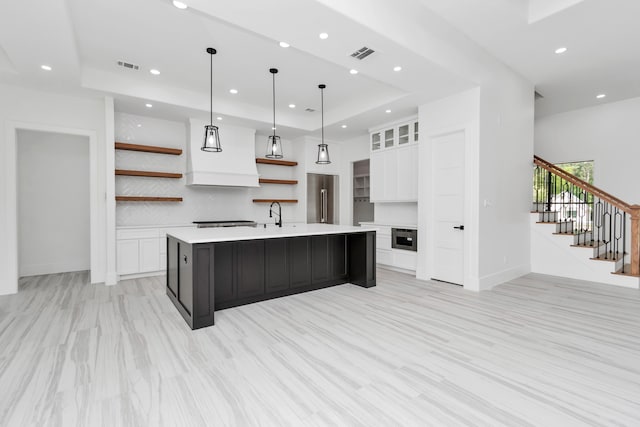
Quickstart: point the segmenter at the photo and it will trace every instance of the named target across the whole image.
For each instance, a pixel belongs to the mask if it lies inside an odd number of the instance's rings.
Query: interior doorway
[[[90,142],[88,136],[19,129],[16,133],[17,149],[17,217],[18,247],[18,273],[19,277],[85,270],[91,270],[90,161]]]
[[[432,278],[438,280],[460,285],[464,285],[464,210],[465,188],[465,131],[459,131],[432,138],[432,147],[433,153],[432,164],[434,204],[434,230],[433,243],[434,258]]]
[[[353,225],[358,226],[362,222],[374,222],[374,204],[370,202],[370,160],[368,159],[353,162]]]

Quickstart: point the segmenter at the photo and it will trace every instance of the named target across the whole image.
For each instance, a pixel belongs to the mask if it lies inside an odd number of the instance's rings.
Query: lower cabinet
[[[287,255],[289,276],[290,281],[289,284],[291,289],[307,287],[311,284],[311,264],[312,256],[310,239],[306,237],[296,237],[294,238],[286,239],[288,243]]]

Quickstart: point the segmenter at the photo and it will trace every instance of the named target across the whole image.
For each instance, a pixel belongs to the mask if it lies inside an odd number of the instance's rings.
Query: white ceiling
[[[329,139],[343,140],[365,133],[369,127],[416,113],[419,105],[474,86],[474,70],[451,67],[437,51],[438,46],[459,47],[459,57],[472,57],[470,47],[483,55],[487,52],[531,81],[545,98],[535,104],[538,116],[640,95],[640,56],[626,50],[632,40],[640,39],[640,28],[633,20],[640,15],[640,2],[634,0],[398,0],[391,2],[384,0],[186,0],[188,10],[177,10],[169,0],[25,0],[3,3],[0,10],[0,81],[64,92],[110,93],[116,98],[116,110],[177,120],[189,117],[209,117],[209,56],[204,50],[210,46],[219,50],[214,59],[214,115],[224,117],[222,122],[250,125],[262,133],[271,133],[272,108],[270,67],[277,67],[277,131],[284,139],[318,132],[320,124],[320,94],[317,85],[325,82],[325,133]],[[377,51],[362,62],[350,57],[350,53],[365,45]],[[122,68],[115,64],[120,59],[140,65],[138,72]],[[569,47],[563,56],[552,53],[559,46]],[[292,45],[287,50],[277,46],[282,39]],[[41,71],[40,64],[52,65],[53,72]],[[597,93],[608,93],[604,101],[594,99]],[[329,32],[328,40],[319,40],[319,32]],[[162,71],[157,77],[148,72],[152,67]],[[404,67],[400,73],[391,70],[396,64]],[[360,74],[350,75],[350,68],[357,68]],[[231,87],[240,91],[236,96],[229,93]],[[422,47],[415,49],[416,36]]]

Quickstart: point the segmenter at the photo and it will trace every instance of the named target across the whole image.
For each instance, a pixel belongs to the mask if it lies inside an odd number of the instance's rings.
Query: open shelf
[[[293,161],[278,160],[274,159],[262,158],[256,158],[256,163],[261,164],[267,164],[285,166],[297,166],[298,164],[297,162]]]
[[[294,185],[298,184],[298,180],[290,180],[276,179],[260,178],[258,183],[265,184],[279,184],[290,185]]]
[[[141,196],[116,196],[116,201],[141,201],[164,202],[181,202],[183,201],[182,197],[163,197]]]
[[[164,154],[177,155],[182,155],[182,149],[179,149],[146,145],[132,144],[119,142],[115,142],[115,149],[123,150],[144,152]]]
[[[161,178],[182,178],[183,175],[180,173],[171,173],[163,172],[147,171],[129,170],[115,169],[115,175],[126,176],[154,177]]]
[[[274,202],[285,203],[298,203],[298,199],[253,199],[254,204],[255,203],[270,203]]]

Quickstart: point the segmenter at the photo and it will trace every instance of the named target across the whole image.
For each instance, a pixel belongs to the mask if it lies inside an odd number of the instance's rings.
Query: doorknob
[[[455,226],[452,228],[460,230],[464,230],[464,225],[459,225],[461,226]]]

